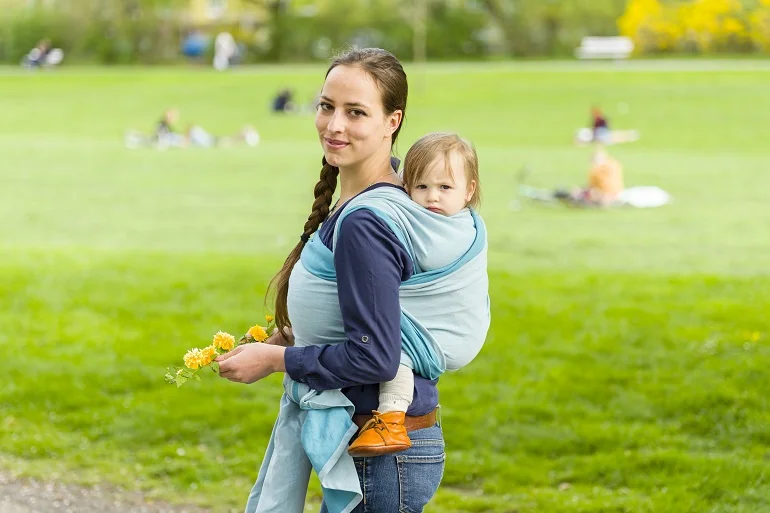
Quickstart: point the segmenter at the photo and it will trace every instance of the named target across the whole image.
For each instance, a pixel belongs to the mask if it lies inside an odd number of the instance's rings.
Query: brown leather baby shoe
[[[384,413],[373,411],[373,416],[361,429],[358,436],[349,447],[348,451],[351,456],[358,457],[372,457],[399,452],[408,449],[412,445],[405,426],[405,411],[395,411]]]

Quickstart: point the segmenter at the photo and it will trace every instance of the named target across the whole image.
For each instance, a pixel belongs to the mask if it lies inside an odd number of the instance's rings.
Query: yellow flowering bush
[[[770,0],[757,0],[749,3],[738,0],[684,0],[673,2],[658,0],[628,0],[623,14],[617,21],[620,34],[631,38],[635,44],[635,51],[640,54],[679,51],[695,52],[705,54],[720,52],[744,52],[753,49],[770,49]]]
[[[250,328],[247,333],[236,342],[235,337],[228,333],[220,331],[215,334],[211,345],[203,348],[192,348],[183,357],[184,367],[169,367],[165,375],[166,381],[171,384],[176,384],[178,388],[191,379],[201,380],[200,376],[196,373],[201,369],[207,367],[218,373],[218,363],[214,361],[217,356],[230,352],[237,346],[247,343],[261,343],[266,341],[275,327],[273,323],[274,319],[273,315],[265,315],[267,326],[255,325]]]

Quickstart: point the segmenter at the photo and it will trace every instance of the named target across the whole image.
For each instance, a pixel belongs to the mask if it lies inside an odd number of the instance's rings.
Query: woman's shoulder
[[[341,221],[334,234],[333,251],[335,255],[335,265],[340,272],[339,266],[359,273],[365,270],[377,269],[381,271],[392,267],[400,269],[401,281],[408,279],[413,273],[413,266],[411,254],[404,243],[382,217],[367,209],[361,209],[351,213]]]
[[[352,199],[346,204],[338,222],[355,212],[364,209],[373,212],[387,222],[394,221],[398,221],[402,213],[411,211],[415,211],[421,208],[409,196],[404,188],[394,184],[384,183],[372,186]]]
[[[353,244],[357,246],[373,247],[388,250],[394,246],[403,249],[404,244],[396,234],[394,227],[385,216],[368,208],[360,208],[342,216],[337,221],[337,225],[334,232],[334,245],[335,249],[339,244]]]
[[[406,193],[402,187],[391,184],[376,184],[379,186],[372,187],[350,200],[346,205],[336,221],[335,236],[338,237],[340,232],[352,230],[361,231],[356,225],[366,225],[377,234],[388,233],[406,247],[410,222],[409,212],[417,206]]]
[[[412,201],[403,187],[388,183],[381,183],[370,187],[347,202],[335,221],[338,230],[352,216],[350,224],[361,221],[365,222],[372,218],[379,218],[388,226],[392,226],[392,222],[398,218],[398,212],[403,211]]]

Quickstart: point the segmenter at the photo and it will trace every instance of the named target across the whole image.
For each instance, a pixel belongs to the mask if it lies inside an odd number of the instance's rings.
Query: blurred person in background
[[[575,144],[582,146],[591,144],[610,145],[634,142],[639,139],[639,132],[636,130],[611,130],[609,119],[601,108],[597,106],[592,106],[590,116],[590,126],[578,129],[575,136]]]
[[[26,61],[27,65],[31,67],[42,67],[46,61],[47,56],[51,50],[51,44],[49,39],[43,39],[27,54]]]
[[[152,134],[148,135],[132,129],[127,132],[126,137],[126,146],[130,148],[152,146],[165,148],[166,147],[181,147],[185,145],[186,138],[177,127],[179,119],[179,111],[174,108],[169,108],[163,112],[159,121],[158,121]]]
[[[257,131],[252,127],[247,125],[237,134],[226,136],[215,136],[198,125],[190,125],[184,133],[178,129],[179,111],[173,107],[165,111],[156,126],[155,131],[149,136],[135,130],[129,130],[126,135],[125,142],[127,147],[132,149],[140,147],[155,147],[161,149],[172,147],[185,147],[189,146],[206,148],[226,146],[241,143],[254,147],[260,143],[260,137]]]
[[[610,133],[609,122],[601,109],[597,106],[593,106],[591,110],[591,122],[593,141],[598,143],[607,144],[610,139]]]
[[[577,187],[570,190],[562,189],[550,190],[540,189],[524,184],[519,184],[519,194],[530,199],[546,202],[561,201],[573,206],[594,207],[610,206],[617,203],[624,189],[623,169],[621,163],[609,154],[603,146],[597,146],[593,153],[585,187]]]
[[[611,204],[617,200],[624,188],[623,173],[622,166],[618,160],[609,155],[607,151],[602,147],[597,147],[594,151],[588,176],[588,184],[586,188],[573,192],[573,196],[584,200],[591,204],[602,206],[606,206]]]
[[[233,36],[228,32],[221,32],[216,36],[214,44],[214,51],[213,64],[214,68],[220,71],[224,71],[230,67],[236,62],[238,55],[238,46]]]
[[[48,68],[56,66],[62,62],[64,55],[63,51],[59,48],[53,48],[49,39],[43,39],[23,58],[21,64],[27,68]]]
[[[285,88],[277,93],[272,102],[272,111],[275,113],[288,113],[294,111],[293,94],[290,88]]]
[[[198,60],[204,56],[209,43],[207,36],[196,30],[192,30],[183,39],[181,45],[181,54],[191,59]]]

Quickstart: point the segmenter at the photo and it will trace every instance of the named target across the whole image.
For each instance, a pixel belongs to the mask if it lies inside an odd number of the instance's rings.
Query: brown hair
[[[326,78],[336,66],[348,66],[361,68],[372,78],[380,91],[384,111],[389,115],[399,109],[403,113],[401,123],[392,135],[391,147],[395,144],[405,117],[408,90],[407,77],[399,60],[393,55],[385,50],[374,48],[355,49],[355,48],[336,56],[327,71]],[[287,308],[287,303],[290,275],[308,239],[328,217],[334,192],[336,190],[339,168],[329,165],[324,156],[319,180],[315,186],[314,193],[315,198],[311,212],[304,226],[300,241],[288,256],[281,269],[270,282],[268,293],[275,293],[275,323],[283,334],[283,328],[291,326]]]
[[[450,166],[450,156],[454,153],[458,154],[463,160],[467,180],[476,182],[475,192],[469,201],[468,206],[478,208],[481,198],[478,159],[476,151],[473,144],[453,133],[444,133],[436,132],[427,135],[419,139],[409,150],[404,160],[403,180],[408,191],[412,190],[425,176],[429,167],[439,156],[443,156],[447,172],[454,177],[454,172]]]

